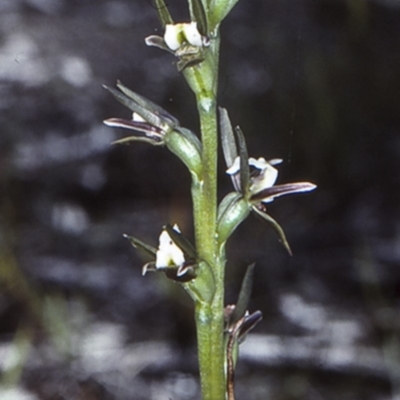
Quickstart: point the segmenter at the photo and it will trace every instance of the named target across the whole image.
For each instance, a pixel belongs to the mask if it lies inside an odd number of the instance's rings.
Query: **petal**
[[[146,122],[146,120],[138,114],[135,112],[133,112],[132,117],[132,121],[137,122]]]
[[[182,24],[167,24],[165,28],[164,40],[170,50],[175,51],[182,45],[181,33],[182,31]]]
[[[145,44],[148,46],[156,47],[167,51],[171,53],[174,53],[167,45],[165,42],[164,38],[156,35],[151,35],[145,38]]]
[[[178,266],[184,264],[185,260],[184,255],[181,249],[175,244],[166,230],[163,230],[160,236],[159,241],[159,247],[157,251],[156,258],[156,268],[168,267],[173,265]]]
[[[229,175],[233,175],[239,172],[240,170],[240,158],[238,155],[234,160],[233,164],[226,170],[226,173]]]
[[[142,268],[142,276],[145,276],[147,272],[152,271],[150,272],[154,272],[158,269],[155,268],[154,262],[148,262],[150,263],[146,263]]]
[[[127,120],[118,118],[111,118],[103,121],[104,124],[111,127],[122,128],[136,131],[144,133],[146,137],[137,136],[137,140],[147,139],[144,142],[148,141],[155,144],[162,144],[163,142],[165,133],[161,130],[145,122],[136,122],[131,120]]]
[[[198,47],[202,47],[203,44],[202,37],[198,30],[197,26],[197,22],[192,21],[194,22],[192,22],[188,24],[183,24],[183,32],[186,39],[191,45]]]
[[[259,175],[252,178],[252,183],[250,189],[251,193],[257,193],[265,189],[273,186],[277,179],[278,175],[278,170],[269,163],[264,160],[260,162],[259,158],[254,164],[260,165],[264,165]],[[265,164],[262,162],[265,161]]]
[[[196,250],[195,249],[188,239],[183,235],[181,233],[177,224],[176,224],[172,227],[170,227],[172,226],[167,224],[164,228],[174,243],[188,258],[195,259],[197,258]]]
[[[261,157],[257,159],[250,157],[249,160],[249,165],[258,169],[261,170],[265,169],[268,164],[268,162],[264,159],[266,158]]]

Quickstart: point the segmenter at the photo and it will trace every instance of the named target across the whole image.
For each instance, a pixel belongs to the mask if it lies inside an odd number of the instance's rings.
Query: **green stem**
[[[225,399],[226,388],[224,367],[225,357],[223,316],[224,298],[224,261],[218,257],[218,249],[216,237],[217,187],[217,116],[214,98],[210,109],[206,110],[198,102],[201,125],[203,149],[203,181],[201,195],[198,199],[201,212],[195,217],[197,228],[197,248],[200,255],[210,266],[214,274],[215,284],[215,295],[211,304],[201,303],[196,304],[196,320],[200,371],[203,400],[221,400]]]
[[[218,142],[217,101],[216,96],[217,92],[219,45],[219,39],[215,38],[207,52],[206,59],[201,65],[185,70],[185,76],[196,96],[198,110],[200,119],[202,146],[202,176],[199,182],[193,182],[192,189],[196,246],[199,257],[209,265],[214,275],[215,283],[215,294],[213,300],[209,303],[200,301],[196,303],[196,320],[200,374],[203,400],[224,400],[226,396],[226,380],[224,368],[225,358],[224,333],[224,318],[223,314],[224,304],[224,279],[225,257],[220,257],[216,233],[217,225],[217,164]]]

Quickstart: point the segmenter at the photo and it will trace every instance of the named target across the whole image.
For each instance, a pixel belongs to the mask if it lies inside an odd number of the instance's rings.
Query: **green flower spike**
[[[225,160],[228,168],[226,172],[231,178],[234,187],[236,191],[236,197],[229,193],[220,205],[220,209],[223,204],[227,202],[228,195],[233,199],[229,205],[225,205],[224,212],[225,220],[221,221],[220,231],[227,231],[224,236],[231,233],[247,215],[250,209],[272,225],[289,253],[292,254],[291,250],[283,230],[281,227],[267,212],[265,204],[271,202],[278,197],[289,194],[308,192],[315,189],[316,185],[309,182],[300,182],[275,185],[278,175],[278,170],[273,166],[282,162],[282,159],[273,159],[267,162],[263,157],[256,159],[248,156],[247,149],[243,134],[238,126],[235,131],[239,148],[239,154],[236,146],[236,142],[230,122],[228,114],[225,109],[220,109],[222,143]],[[244,202],[247,204],[247,214],[243,211],[241,215],[229,226],[230,232],[224,225],[232,214],[238,214],[236,210],[239,204]]]
[[[193,0],[189,1],[189,5],[191,17],[191,22],[187,23],[174,23],[170,14],[163,0],[157,0],[156,2],[161,22],[165,31],[164,36],[151,35],[145,39],[145,43],[149,46],[154,46],[160,48],[169,52],[176,56],[179,60],[177,64],[178,71],[183,71],[185,68],[194,66],[204,61],[204,50],[209,47],[210,41],[208,37],[207,26],[207,20],[205,11],[201,0]]]
[[[107,126],[127,129],[132,130],[138,133],[113,142],[116,144],[127,144],[131,142],[142,142],[157,146],[158,145],[164,145],[182,160],[182,161],[197,178],[201,175],[202,166],[201,159],[202,146],[196,135],[189,130],[180,126],[179,121],[165,110],[149,100],[125,87],[121,82],[117,82],[117,87],[119,91],[113,88],[103,85],[115,98],[133,112],[131,120],[119,118],[111,118],[104,121]]]

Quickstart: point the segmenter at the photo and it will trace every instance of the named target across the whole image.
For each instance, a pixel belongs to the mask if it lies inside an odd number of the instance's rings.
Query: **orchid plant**
[[[166,276],[182,285],[194,302],[202,396],[203,400],[234,400],[234,372],[238,354],[238,347],[248,333],[262,318],[260,310],[250,313],[248,309],[254,265],[249,266],[245,274],[237,304],[224,306],[224,274],[227,260],[226,243],[234,231],[253,211],[270,224],[290,254],[291,250],[282,227],[268,214],[266,205],[282,195],[312,191],[317,186],[308,182],[277,184],[278,172],[276,167],[282,160],[249,157],[243,133],[238,126],[233,130],[227,110],[217,107],[218,70],[220,38],[219,32],[220,24],[239,0],[188,0],[191,22],[175,23],[163,0],[156,0],[159,17],[165,32],[163,37],[151,35],[145,39],[146,44],[168,51],[177,58],[177,69],[184,77],[194,93],[200,120],[201,137],[181,126],[178,120],[156,104],[129,89],[119,82],[116,89],[104,86],[112,95],[132,112],[130,119],[114,118],[107,119],[103,122],[109,126],[133,131],[132,135],[120,139],[116,143],[144,142],[156,146],[164,146],[181,159],[191,175],[192,181],[191,187],[194,227],[194,244],[183,234],[177,225],[166,224],[162,229],[157,247],[148,244],[133,236],[125,235],[134,247],[144,252],[150,259],[142,268],[143,275],[150,271],[163,272]],[[217,204],[217,144],[220,137],[228,174],[232,181],[233,189]]]

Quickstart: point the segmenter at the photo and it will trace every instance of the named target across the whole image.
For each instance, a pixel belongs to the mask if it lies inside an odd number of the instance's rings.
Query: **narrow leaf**
[[[164,1],[165,0],[155,0],[156,5],[158,14],[163,28],[168,24],[174,24],[174,22]]]
[[[151,257],[154,258],[156,257],[157,249],[154,247],[149,245],[134,237],[124,234],[123,237],[127,238],[131,243],[133,247],[137,248],[141,250]]]
[[[164,228],[167,232],[175,244],[187,255],[192,259],[196,259],[197,258],[197,254],[195,249],[193,246],[186,237],[172,227],[171,225],[167,224]]]
[[[231,316],[230,320],[230,324],[234,324],[245,315],[247,309],[251,294],[253,282],[254,268],[255,264],[254,263],[248,266],[244,277],[236,306]]]
[[[286,238],[286,236],[283,230],[279,224],[268,214],[260,210],[257,206],[253,206],[252,209],[262,218],[272,225],[272,226],[278,235],[282,243],[285,247],[290,255],[292,256],[292,252],[288,242]]]

